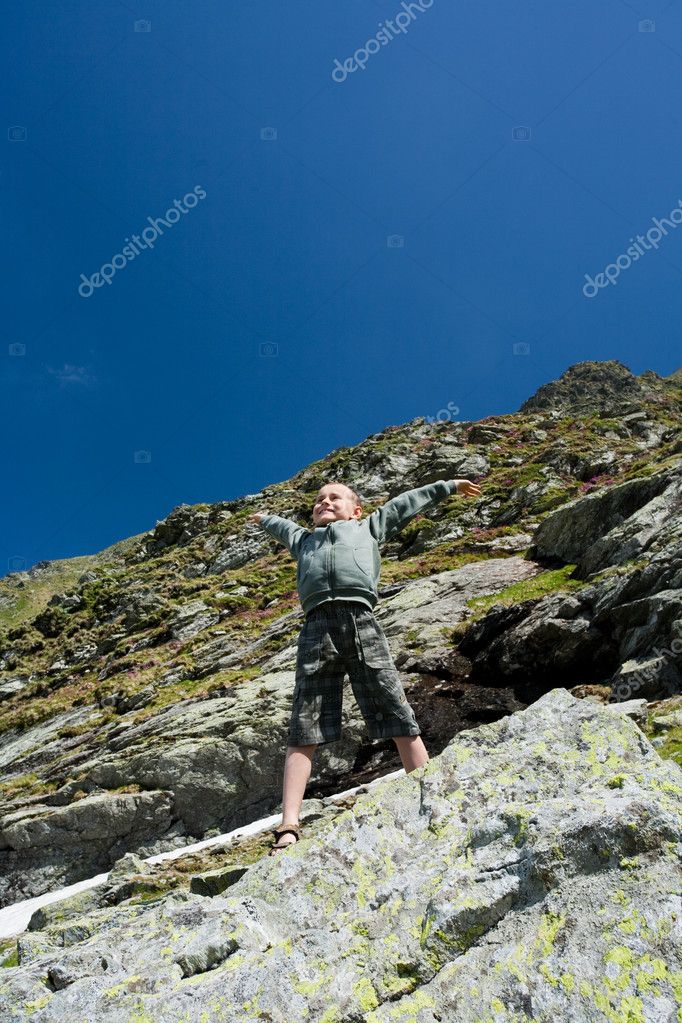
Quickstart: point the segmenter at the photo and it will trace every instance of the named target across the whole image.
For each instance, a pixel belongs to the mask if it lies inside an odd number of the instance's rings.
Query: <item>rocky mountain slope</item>
[[[679,758],[682,738],[674,696],[682,691],[682,459],[680,374],[635,376],[618,362],[579,363],[527,401],[518,413],[473,422],[413,422],[388,428],[351,448],[340,448],[287,480],[231,502],[177,507],[150,531],[115,545],[97,556],[42,563],[0,581],[0,904],[7,904],[107,870],[125,854],[152,855],[256,820],[278,808],[301,610],[295,589],[295,565],[287,551],[246,518],[255,510],[275,512],[309,525],[313,496],[322,482],[346,481],[362,494],[366,513],[403,490],[442,478],[466,477],[481,483],[482,495],[475,502],[452,496],[427,515],[419,515],[383,551],[381,600],[377,608],[431,757],[442,754],[458,734],[523,710],[557,686],[603,701],[645,698],[650,704],[642,724],[662,757]],[[348,690],[342,741],[318,748],[307,794],[313,800],[400,767],[393,741],[372,743]]]
[[[557,687],[524,710],[458,734],[423,768],[358,794],[352,806],[307,816],[303,840],[273,858],[255,854],[161,894],[148,869],[128,855],[109,876],[107,885],[38,912],[12,950],[0,977],[0,1004],[8,1021],[134,1023],[310,1019],[324,1023],[391,1023],[395,1021],[463,1023],[596,1023],[675,1023],[682,1013],[682,902],[679,883],[682,848],[682,771],[672,760],[661,759],[637,725],[616,704],[603,706]]]

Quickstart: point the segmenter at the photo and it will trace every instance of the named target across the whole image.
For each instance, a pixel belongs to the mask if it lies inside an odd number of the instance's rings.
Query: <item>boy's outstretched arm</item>
[[[481,487],[468,480],[456,480],[440,480],[422,487],[407,491],[388,501],[369,516],[368,523],[370,531],[379,544],[386,541],[399,532],[416,514],[429,505],[437,503],[452,493],[456,492],[464,496],[479,496]]]
[[[297,560],[301,539],[309,530],[286,518],[272,514],[254,513],[248,517],[248,520],[260,525],[276,539],[287,547],[291,555]]]

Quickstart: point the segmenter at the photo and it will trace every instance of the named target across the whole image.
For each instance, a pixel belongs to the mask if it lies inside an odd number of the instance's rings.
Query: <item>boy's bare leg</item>
[[[427,763],[429,760],[428,754],[420,735],[414,735],[412,736],[395,736],[393,737],[399,752],[406,774]]]
[[[282,824],[299,823],[299,814],[305,791],[306,786],[310,776],[314,753],[317,744],[300,746],[287,746],[284,771],[282,807]],[[296,837],[292,834],[282,835],[279,842],[287,845],[296,841]]]

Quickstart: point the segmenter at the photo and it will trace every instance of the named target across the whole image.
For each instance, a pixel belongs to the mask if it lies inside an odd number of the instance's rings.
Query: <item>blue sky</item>
[[[637,374],[649,368],[664,376],[678,369],[682,230],[653,223],[682,208],[679,88],[682,71],[682,4],[670,0],[524,3],[375,0],[257,0],[245,4],[229,0],[24,0],[3,6],[0,191],[4,223],[5,345],[0,355],[5,466],[0,575],[44,560],[88,554],[150,528],[178,504],[232,499],[286,478],[310,462],[392,425],[448,409],[461,421],[513,411],[540,386],[583,359],[619,359]],[[611,265],[590,298],[582,288]]]

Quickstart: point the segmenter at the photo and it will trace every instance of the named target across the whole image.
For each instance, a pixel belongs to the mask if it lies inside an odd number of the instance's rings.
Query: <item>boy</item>
[[[455,492],[464,496],[480,496],[480,486],[467,480],[440,480],[393,497],[361,522],[362,506],[358,494],[344,483],[328,483],[320,488],[313,510],[313,531],[281,516],[256,513],[248,517],[285,545],[297,562],[297,588],[306,619],[299,635],[295,685],[284,772],[281,827],[273,830],[275,840],[270,855],[300,838],[299,813],[317,745],[338,740],[341,734],[342,687],[346,670],[371,739],[393,737],[407,774],[429,760],[413,711],[406,697],[383,630],[373,615],[380,572],[379,545],[397,534],[417,513]]]

